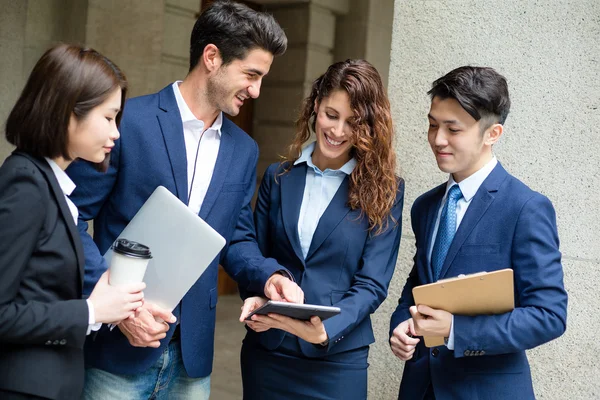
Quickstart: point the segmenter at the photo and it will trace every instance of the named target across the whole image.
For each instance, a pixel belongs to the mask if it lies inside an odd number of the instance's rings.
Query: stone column
[[[0,0],[0,7],[2,11],[0,14],[0,54],[2,54],[2,62],[0,62],[0,120],[2,124],[0,139],[0,163],[9,155],[13,148],[6,142],[4,134],[4,124],[8,116],[24,85],[23,62],[23,48],[25,44],[25,37],[27,10],[27,1],[16,2],[12,0]]]
[[[426,93],[433,81],[456,67],[467,64],[494,67],[507,78],[511,97],[511,112],[505,124],[505,131],[495,151],[498,159],[508,171],[534,189],[549,197],[556,210],[566,288],[569,294],[567,331],[563,336],[528,352],[536,397],[540,399],[593,399],[600,395],[600,365],[598,361],[600,322],[597,311],[600,300],[600,237],[599,232],[600,178],[598,163],[600,112],[600,52],[599,39],[600,3],[595,0],[576,0],[523,2],[516,0],[412,1],[396,0],[389,84],[393,117],[397,129],[395,146],[406,183],[402,242],[395,276],[390,287],[388,300],[382,305],[373,318],[377,343],[370,348],[370,399],[396,399],[404,363],[393,356],[387,342],[390,317],[412,265],[414,250],[414,236],[409,224],[410,208],[416,197],[448,178],[439,171],[427,142],[427,114],[430,102]]]
[[[339,17],[336,31],[334,55],[334,61],[340,61],[350,58],[359,58],[366,59],[374,65],[381,75],[384,86],[387,86],[389,70],[392,32],[394,0],[351,0],[348,14]]]
[[[336,16],[348,13],[348,0],[313,0],[311,1],[280,1],[267,5],[266,11],[272,13],[285,31],[288,38],[288,51],[282,56],[275,59],[269,75],[264,79],[260,97],[255,104],[253,136],[260,146],[260,155],[257,172],[260,178],[268,165],[279,160],[279,155],[284,155],[295,133],[295,124],[303,98],[308,95],[313,80],[325,71],[333,61],[333,51],[335,40]]]

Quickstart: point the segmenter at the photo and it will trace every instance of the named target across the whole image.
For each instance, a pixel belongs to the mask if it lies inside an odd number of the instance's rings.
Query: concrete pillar
[[[594,0],[578,0],[522,2],[517,0],[411,1],[396,0],[389,86],[394,120],[397,129],[395,147],[406,184],[402,242],[396,271],[387,300],[374,316],[376,341],[370,352],[370,399],[396,399],[404,363],[392,356],[388,343],[389,320],[412,264],[414,237],[409,224],[409,211],[415,198],[448,178],[438,170],[426,138],[429,100],[426,94],[432,81],[456,67],[466,64],[492,66],[508,78],[512,105],[503,136],[494,152],[507,170],[533,188],[549,197],[556,209],[566,286],[569,296],[567,331],[562,337],[528,352],[537,399],[593,399],[600,393],[600,364],[596,355],[600,349],[600,319],[596,316],[600,299],[600,237],[599,232],[600,178],[597,153],[600,143],[598,128],[600,124],[600,48],[598,44],[600,3]]]
[[[366,59],[374,65],[381,75],[384,86],[387,86],[389,71],[392,31],[394,0],[350,0],[348,15],[339,15],[336,32],[334,55],[334,61],[340,61],[350,58],[359,58]]]
[[[156,92],[175,80],[181,80],[186,76],[189,66],[189,38],[200,8],[200,0],[150,0],[142,2],[134,0],[90,0],[87,30],[87,43],[116,62],[125,73],[128,79],[130,88],[129,97]]]
[[[348,12],[348,0],[324,1],[314,1],[289,1],[284,4],[269,5],[265,10],[272,14],[284,29],[288,38],[288,51],[274,61],[269,75],[264,81],[260,96],[255,105],[253,135],[260,148],[260,155],[257,174],[261,177],[268,165],[279,160],[279,155],[284,155],[295,133],[295,124],[303,98],[309,94],[312,83],[333,61],[333,51],[335,40],[336,16]]]
[[[2,54],[2,62],[0,62],[0,120],[2,124],[0,139],[0,163],[9,155],[13,148],[6,142],[4,132],[4,126],[6,119],[19,95],[24,84],[23,62],[23,48],[25,44],[25,36],[27,12],[27,1],[16,2],[12,0],[0,0],[0,8],[2,11],[0,14],[0,54]]]
[[[161,59],[161,51],[163,43],[164,23],[164,0],[150,0],[142,2],[131,0],[89,0],[88,17],[86,32],[86,44],[104,54],[112,60],[123,70],[129,81],[130,97],[138,95],[150,93],[157,90],[157,80]]]

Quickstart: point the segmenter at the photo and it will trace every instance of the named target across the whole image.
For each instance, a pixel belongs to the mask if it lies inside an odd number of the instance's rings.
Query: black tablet
[[[283,315],[300,320],[309,321],[312,316],[317,316],[324,320],[339,314],[341,311],[339,307],[323,306],[307,304],[301,304],[285,302],[273,301],[270,300],[262,306],[250,313],[246,319],[249,320],[253,314],[264,315],[271,313]]]

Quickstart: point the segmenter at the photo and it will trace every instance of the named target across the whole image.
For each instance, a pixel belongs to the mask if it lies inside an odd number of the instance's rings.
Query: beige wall
[[[375,66],[381,75],[384,85],[387,86],[389,72],[393,17],[394,0],[351,0],[348,13],[338,17],[334,53],[334,61],[340,61],[349,58],[362,58],[367,60]]]
[[[27,16],[27,2],[17,2],[10,0],[0,0],[0,9],[4,11],[0,13],[0,53],[2,57],[0,64],[0,120],[2,124],[0,139],[0,160],[3,160],[12,151],[12,147],[6,142],[4,135],[4,125],[9,113],[21,90],[24,83],[24,77],[23,70],[24,58],[23,49],[25,45],[25,23]]]
[[[403,363],[393,357],[387,343],[389,319],[410,268],[415,241],[408,220],[410,207],[417,196],[447,178],[438,170],[426,141],[428,101],[426,93],[432,81],[455,67],[467,64],[492,66],[507,77],[512,99],[512,110],[505,127],[505,133],[495,151],[499,159],[510,172],[551,199],[557,212],[566,288],[569,293],[568,325],[566,334],[557,340],[528,352],[537,399],[592,399],[600,397],[600,364],[597,359],[600,348],[600,319],[596,310],[600,300],[600,236],[597,229],[600,224],[600,176],[596,153],[600,145],[600,69],[598,63],[600,59],[600,3],[594,0],[576,0],[523,2],[518,0],[408,1],[396,0],[389,86],[397,135],[395,145],[400,165],[407,183],[403,235],[398,265],[388,299],[374,317],[377,341],[371,352],[370,399],[396,399]]]
[[[189,53],[188,46],[190,33],[200,8],[200,0],[61,0],[45,0],[41,1],[27,0],[0,0],[0,52],[2,59],[0,66],[0,120],[2,124],[0,143],[0,162],[13,150],[4,138],[4,124],[31,70],[44,51],[57,42],[76,43],[92,47],[106,55],[119,65],[128,77],[131,96],[155,92],[176,79],[183,79],[187,73]]]

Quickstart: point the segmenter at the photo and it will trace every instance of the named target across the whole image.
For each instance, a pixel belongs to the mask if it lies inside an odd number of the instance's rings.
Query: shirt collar
[[[466,202],[469,202],[475,195],[481,185],[489,175],[498,163],[497,159],[494,155],[491,160],[487,163],[479,170],[470,176],[459,183],[458,184],[464,198]],[[451,174],[447,183],[446,194],[452,185],[456,184]]]
[[[183,81],[176,81],[172,85],[177,104],[179,110],[183,125],[186,126],[192,125],[204,129],[204,123],[200,120],[198,120],[189,108],[182,95],[179,88],[179,84]],[[212,125],[209,129],[215,130],[220,137],[221,135],[221,130],[223,119],[223,113],[220,111],[217,117]]]
[[[311,167],[314,171],[322,174],[333,173],[341,172],[347,175],[351,174],[357,163],[355,159],[356,158],[352,158],[341,167],[337,170],[333,170],[328,168],[324,171],[321,171],[317,166],[313,164],[312,160],[312,156],[317,142],[313,142],[308,145],[304,147],[300,156],[294,163],[295,166],[303,162],[307,162],[307,166]]]
[[[64,170],[63,170],[51,159],[45,158],[52,170],[58,182],[61,189],[66,196],[70,196],[76,187],[74,183],[69,177]]]

